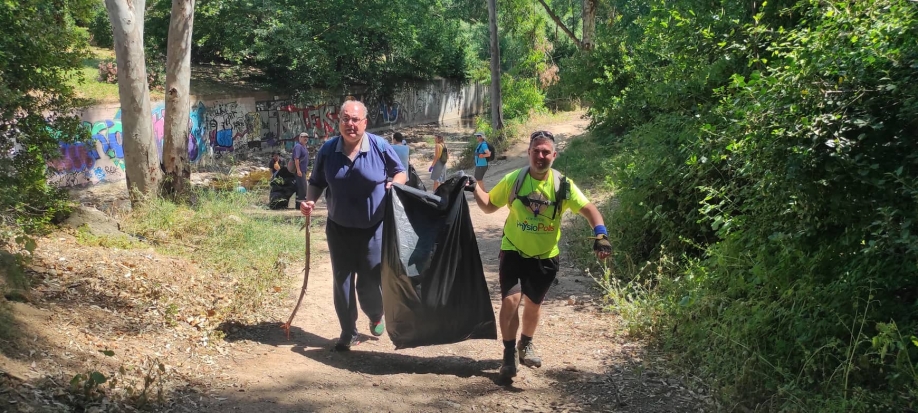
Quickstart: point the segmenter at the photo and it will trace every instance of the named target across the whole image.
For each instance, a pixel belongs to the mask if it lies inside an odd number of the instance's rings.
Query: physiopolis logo
[[[522,231],[527,232],[553,232],[555,229],[551,223],[547,224],[539,223],[532,223],[532,224],[527,221],[522,221],[517,223],[517,225]]]

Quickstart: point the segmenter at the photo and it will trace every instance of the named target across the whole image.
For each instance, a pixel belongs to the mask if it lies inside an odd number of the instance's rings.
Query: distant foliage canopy
[[[314,88],[334,90],[354,86],[364,86],[373,90],[386,88],[393,82],[439,77],[464,79],[469,65],[466,49],[470,41],[460,19],[452,18],[439,1],[421,0],[369,1],[365,2],[268,0],[255,2],[236,2],[221,0],[204,0],[196,3],[193,39],[193,62],[225,62],[250,65],[262,70],[268,82],[282,88],[304,90]],[[146,40],[153,47],[165,51],[171,1],[161,0],[152,3],[145,28]]]

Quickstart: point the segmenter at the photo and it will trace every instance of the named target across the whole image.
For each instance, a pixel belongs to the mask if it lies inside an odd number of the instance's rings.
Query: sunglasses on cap
[[[530,141],[541,138],[545,138],[549,139],[554,142],[555,139],[552,133],[548,131],[537,131],[532,133],[530,137]]]

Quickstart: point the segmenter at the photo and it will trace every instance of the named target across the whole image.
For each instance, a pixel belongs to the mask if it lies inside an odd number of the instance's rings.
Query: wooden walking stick
[[[299,297],[291,315],[286,323],[282,324],[282,329],[284,329],[288,340],[290,339],[290,330],[291,324],[304,297],[306,292],[309,278],[311,252],[310,239],[310,229],[311,215],[307,215],[304,226],[305,230],[305,262],[303,271],[304,273],[304,278],[303,283]]]

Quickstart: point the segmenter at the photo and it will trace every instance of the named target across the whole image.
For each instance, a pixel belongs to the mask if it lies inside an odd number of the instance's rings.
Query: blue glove
[[[432,166],[428,168],[428,172],[432,172],[433,166]]]

